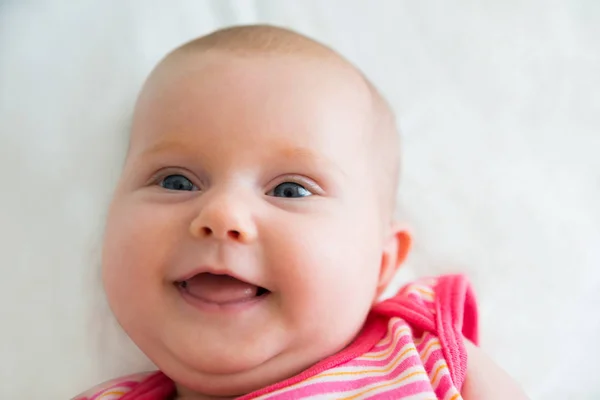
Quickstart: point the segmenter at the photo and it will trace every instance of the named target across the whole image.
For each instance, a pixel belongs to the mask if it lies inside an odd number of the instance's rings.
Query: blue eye
[[[276,197],[293,198],[307,197],[312,195],[312,193],[301,185],[293,182],[285,182],[276,186],[272,191],[272,196]]]
[[[189,179],[182,175],[174,174],[175,175],[170,175],[162,179],[159,184],[162,187],[168,190],[179,191],[192,191],[198,188],[192,183]]]

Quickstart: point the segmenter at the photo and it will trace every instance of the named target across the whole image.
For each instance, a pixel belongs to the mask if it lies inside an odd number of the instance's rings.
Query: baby
[[[109,211],[102,259],[103,281],[110,308],[127,334],[160,370],[113,380],[81,395],[76,399],[289,399],[293,398],[398,399],[516,399],[525,398],[513,381],[472,344],[477,341],[476,308],[472,293],[463,276],[443,276],[406,285],[392,300],[377,301],[404,259],[410,246],[410,235],[393,220],[399,160],[398,139],[392,111],[373,85],[351,64],[329,48],[289,30],[268,26],[244,26],[221,30],[188,43],[170,53],[149,76],[136,104],[127,159]]]

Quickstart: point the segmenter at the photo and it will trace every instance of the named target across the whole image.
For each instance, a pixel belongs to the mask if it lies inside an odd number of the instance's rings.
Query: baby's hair
[[[337,59],[341,58],[334,50],[310,38],[288,29],[269,25],[249,25],[245,26],[237,26],[221,29],[193,40],[179,47],[173,52],[215,49],[230,51],[240,55],[252,55],[256,53],[302,55]]]
[[[246,25],[221,29],[188,42],[177,48],[165,57],[157,68],[187,55],[202,52],[229,52],[242,57],[259,55],[285,55],[304,56],[334,63],[357,74],[365,85],[370,96],[373,122],[373,131],[368,142],[372,148],[372,164],[378,168],[374,171],[377,183],[381,188],[382,216],[387,219],[391,219],[394,213],[397,187],[399,179],[399,138],[394,113],[386,100],[372,82],[357,68],[333,49],[306,36],[285,28],[269,25]]]

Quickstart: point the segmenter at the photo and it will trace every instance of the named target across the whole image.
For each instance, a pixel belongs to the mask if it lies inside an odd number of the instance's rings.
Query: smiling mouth
[[[220,275],[207,272],[203,272],[195,275],[190,278],[175,282],[176,287],[185,295],[207,304],[220,305],[231,305],[244,303],[264,297],[271,293],[268,289],[246,282],[229,275]]]

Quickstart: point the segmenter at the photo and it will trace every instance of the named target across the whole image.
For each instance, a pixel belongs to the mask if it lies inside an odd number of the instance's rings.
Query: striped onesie
[[[462,398],[460,392],[466,374],[467,358],[463,337],[477,344],[477,312],[474,296],[465,278],[459,275],[449,275],[419,281],[404,286],[397,295],[374,306],[369,315],[362,330],[353,343],[339,353],[325,359],[295,376],[241,397],[237,400],[262,399],[412,399],[417,400],[432,399],[457,400]],[[175,384],[160,371],[121,379],[89,397],[81,397],[76,400],[166,400],[174,398]]]

